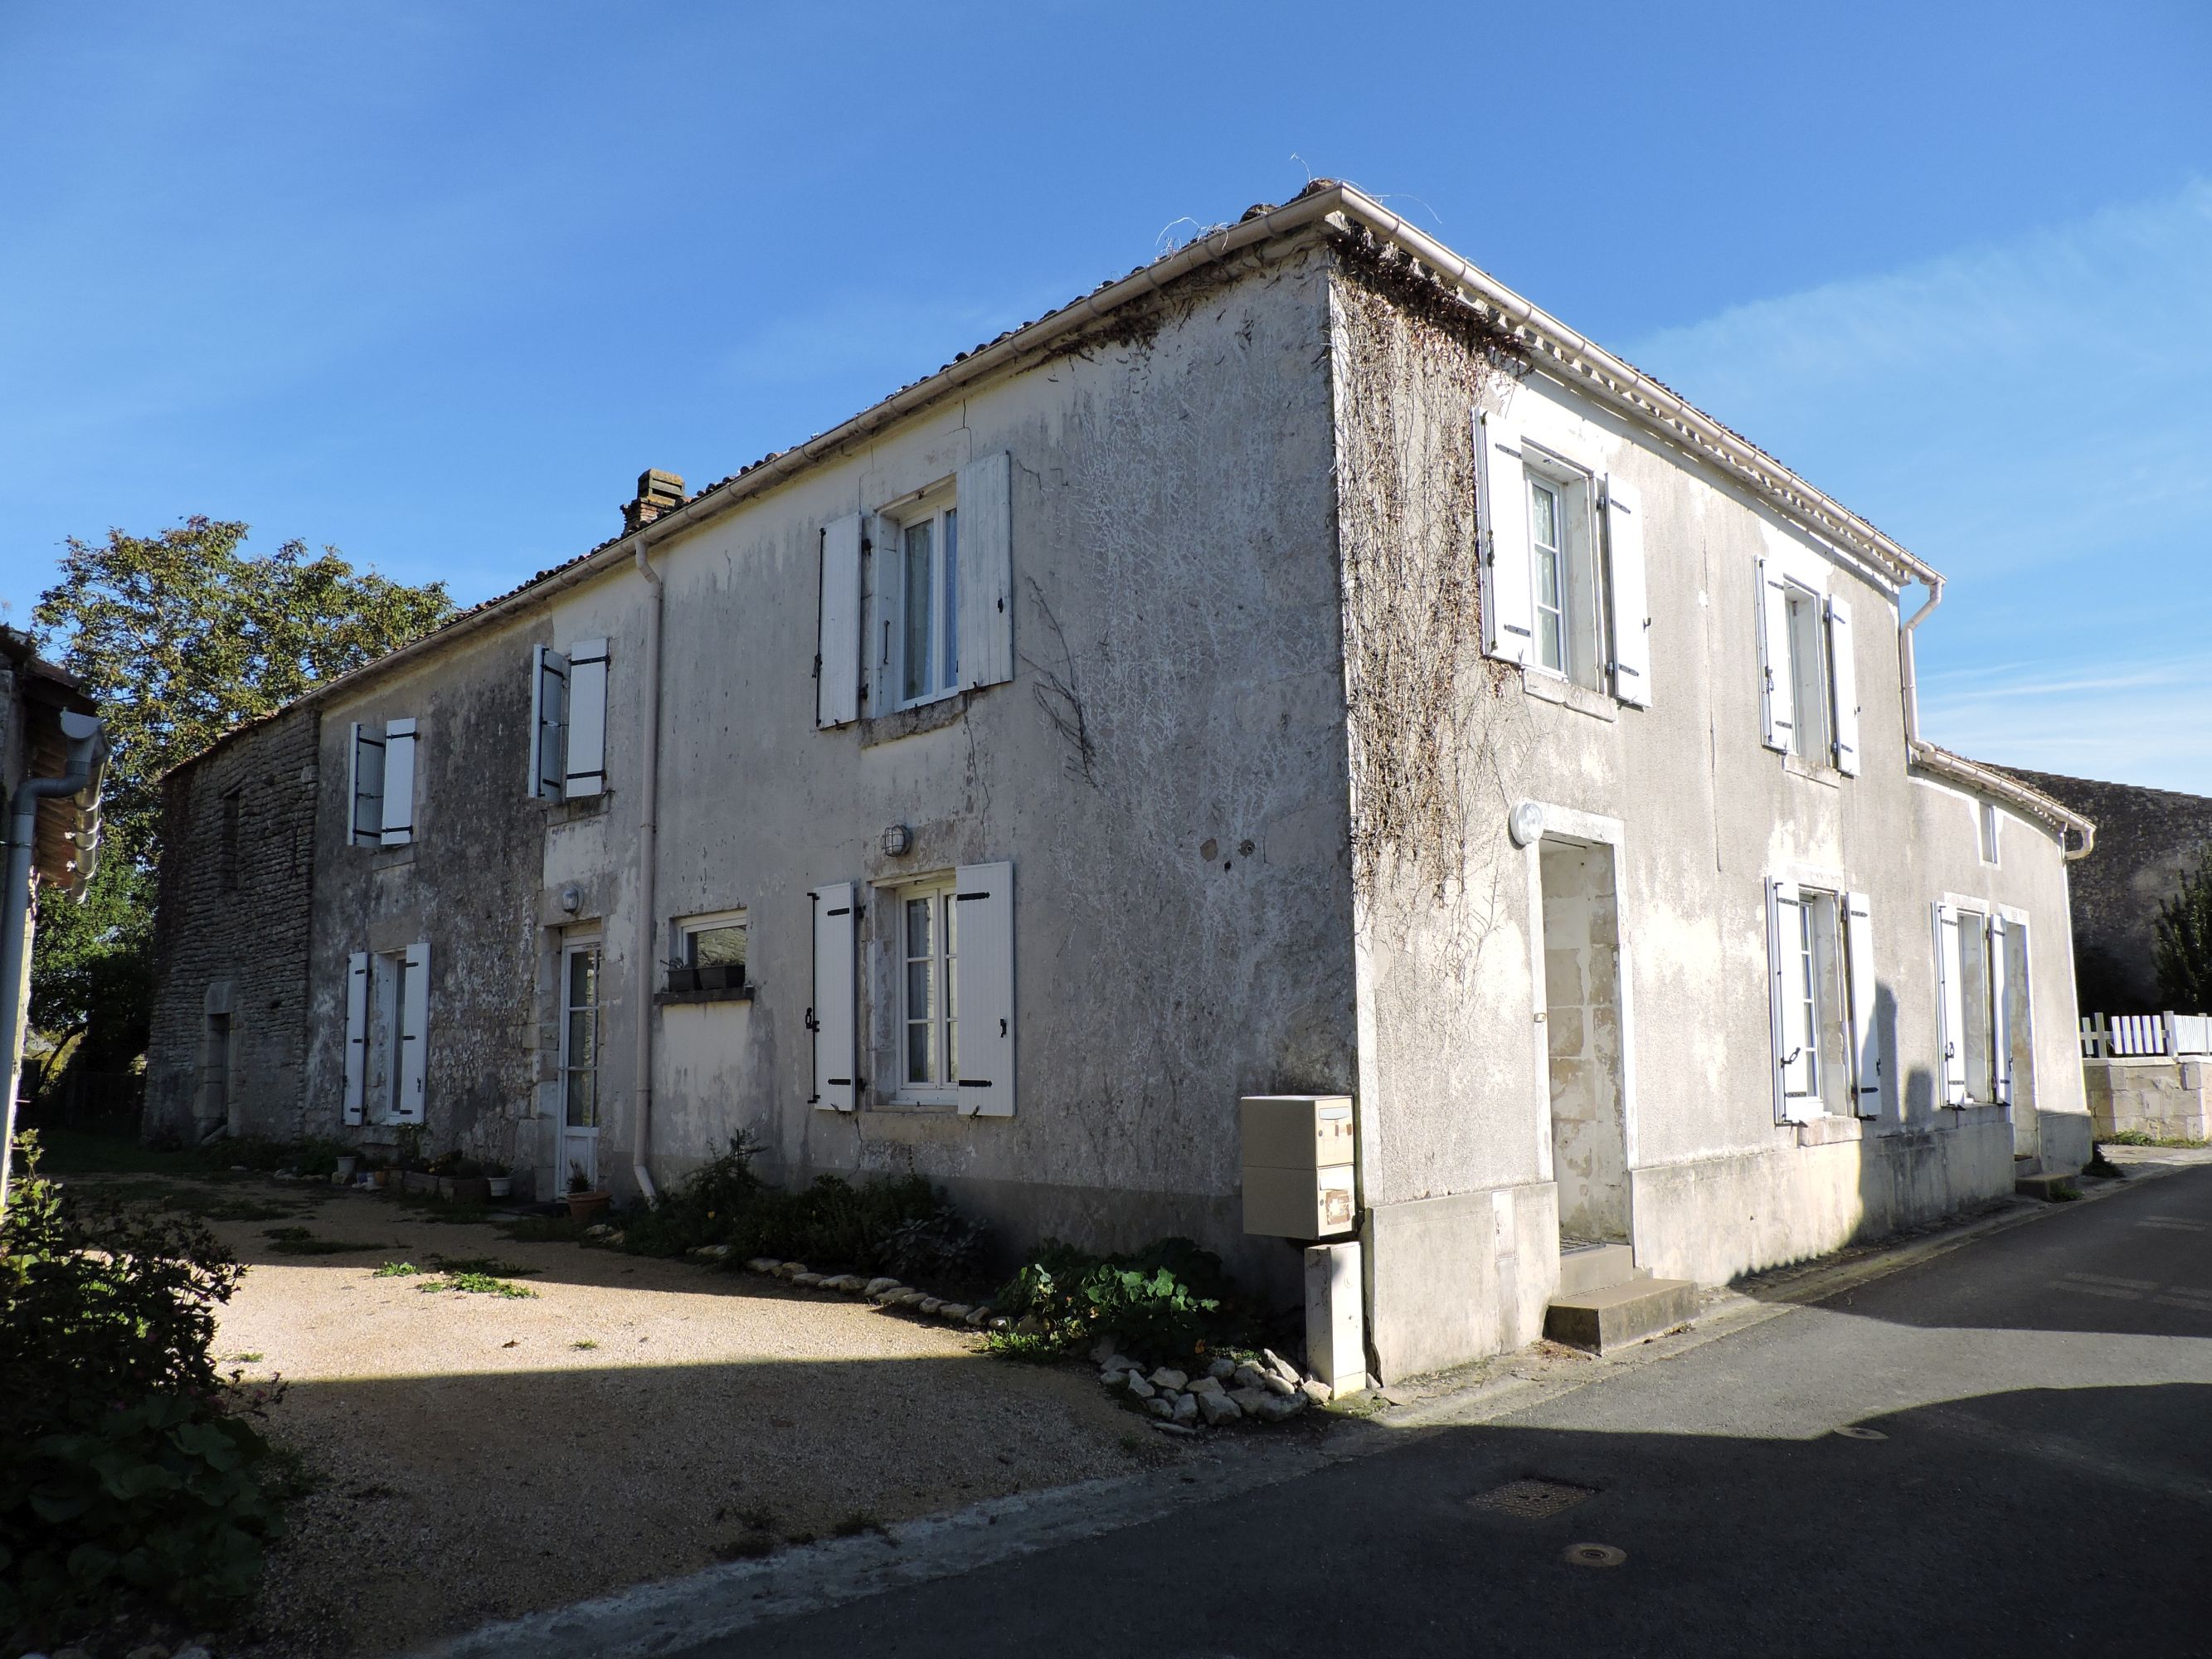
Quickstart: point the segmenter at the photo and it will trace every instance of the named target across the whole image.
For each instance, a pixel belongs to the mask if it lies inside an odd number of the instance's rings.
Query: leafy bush
[[[263,1543],[283,1526],[269,1474],[270,1446],[249,1425],[225,1411],[210,1348],[216,1306],[232,1296],[243,1270],[201,1224],[170,1213],[121,1206],[82,1209],[39,1174],[35,1135],[17,1141],[24,1171],[0,1226],[0,1628],[24,1640],[43,1640],[113,1616],[173,1613],[195,1621],[217,1618],[250,1599],[259,1582]]]
[[[1058,1241],[1045,1241],[994,1299],[994,1309],[1024,1328],[994,1339],[1006,1350],[1054,1355],[1078,1348],[1109,1331],[1144,1357],[1195,1355],[1230,1340],[1239,1332],[1240,1310],[1233,1301],[1218,1258],[1184,1237],[1158,1241],[1131,1255],[1098,1256]]]
[[[2154,922],[2154,961],[2162,996],[2167,1008],[2192,1012],[2212,1010],[2212,842],[2199,850],[2196,868],[2184,874],[2178,890],[2170,900],[2161,900]]]
[[[643,1211],[623,1218],[624,1249],[648,1255],[676,1255],[704,1244],[727,1243],[737,1260],[762,1255],[801,1259],[817,1267],[876,1270],[942,1286],[963,1281],[975,1273],[988,1239],[984,1231],[957,1211],[925,1179],[917,1176],[868,1179],[856,1185],[835,1176],[821,1176],[807,1187],[789,1193],[767,1185],[752,1169],[758,1146],[742,1135],[732,1139],[727,1152],[701,1167]]]

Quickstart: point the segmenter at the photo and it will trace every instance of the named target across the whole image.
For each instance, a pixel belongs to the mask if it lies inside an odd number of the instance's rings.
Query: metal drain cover
[[[1623,1565],[1626,1559],[1626,1553],[1615,1547],[1597,1543],[1585,1542],[1571,1546],[1564,1552],[1563,1558],[1568,1564],[1589,1567],[1613,1567]]]
[[[1475,1505],[1522,1518],[1536,1519],[1553,1516],[1595,1494],[1594,1489],[1564,1482],[1532,1478],[1513,1480],[1478,1496],[1472,1500]]]

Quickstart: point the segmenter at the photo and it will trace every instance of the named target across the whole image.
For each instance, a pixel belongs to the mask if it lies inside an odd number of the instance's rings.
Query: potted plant
[[[665,964],[667,974],[667,988],[670,993],[690,993],[701,988],[701,969],[678,958],[670,958]]]
[[[703,965],[696,969],[701,989],[719,991],[735,990],[742,988],[745,981],[745,965],[742,962]]]
[[[593,1188],[580,1164],[572,1162],[568,1185],[566,1201],[571,1218],[577,1221],[587,1220],[605,1212],[611,1204],[611,1194],[606,1190]]]
[[[488,1195],[488,1182],[478,1163],[457,1154],[453,1156],[447,1172],[440,1176],[438,1185],[440,1197],[464,1202],[482,1202]]]
[[[343,1180],[349,1181],[355,1174],[359,1162],[358,1154],[342,1154],[337,1156],[335,1161],[337,1175]]]

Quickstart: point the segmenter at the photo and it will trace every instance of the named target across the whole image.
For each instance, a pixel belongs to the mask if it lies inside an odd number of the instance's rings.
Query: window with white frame
[[[1994,803],[1984,801],[1978,804],[1978,826],[1981,862],[1992,866],[1999,865],[1999,813]]]
[[[1597,474],[1528,439],[1502,412],[1480,410],[1474,418],[1484,652],[1592,690],[1608,690],[1621,702],[1647,708],[1652,701],[1650,623],[1647,612],[1644,538],[1639,496],[1627,478]]]
[[[703,990],[734,990],[745,985],[749,936],[748,915],[744,909],[733,909],[678,918],[672,925],[674,968],[690,970],[695,988]]]
[[[1805,1122],[1824,1115],[1879,1115],[1881,1103],[1884,1036],[1877,1028],[1870,909],[1864,895],[1805,886],[1786,879],[1768,883],[1768,931],[1776,1112],[1779,1121]]]
[[[1603,584],[1592,546],[1589,480],[1548,460],[1530,447],[1527,477],[1532,593],[1536,620],[1534,664],[1593,690],[1602,688]]]
[[[957,986],[959,912],[954,882],[946,880],[896,890],[896,959],[898,965],[898,1094],[903,1098],[922,1103],[957,1103],[959,1077]]]
[[[389,847],[409,844],[415,837],[416,752],[418,735],[415,719],[393,719],[379,725],[357,721],[350,724],[347,798],[349,844]]]
[[[1935,905],[1938,1028],[1943,1104],[1957,1107],[2010,1103],[2014,1063],[2013,1038],[2015,1024],[2024,1032],[2027,1017],[2024,924],[1973,904],[1945,900]]]
[[[1786,645],[1795,710],[1789,750],[1810,763],[1826,764],[1830,757],[1829,684],[1821,596],[1794,583],[1787,585],[1784,603],[1787,616]]]
[[[1796,756],[1808,765],[1831,767],[1848,775],[1859,772],[1859,708],[1850,607],[1843,599],[1785,574],[1778,561],[1763,557],[1757,561],[1762,741],[1771,749]]]
[[[959,688],[959,517],[957,504],[948,496],[896,520],[896,599],[887,625],[892,634],[890,668],[897,707],[908,707],[948,695]]]
[[[572,935],[562,942],[556,994],[559,1021],[556,1073],[560,1097],[557,1149],[560,1179],[571,1183],[580,1173],[588,1187],[598,1182],[598,1144],[601,1128],[601,1103],[598,1088],[600,1054],[601,947],[598,939]]]

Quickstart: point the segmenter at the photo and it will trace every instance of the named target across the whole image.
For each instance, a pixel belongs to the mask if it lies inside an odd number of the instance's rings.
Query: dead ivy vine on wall
[[[1528,363],[1501,326],[1432,276],[1364,236],[1337,238],[1339,279],[1332,284],[1330,327],[1336,410],[1338,493],[1356,896],[1369,915],[1391,893],[1442,905],[1485,896],[1467,891],[1469,810],[1504,798],[1502,667],[1482,657],[1474,411],[1496,403]]]

